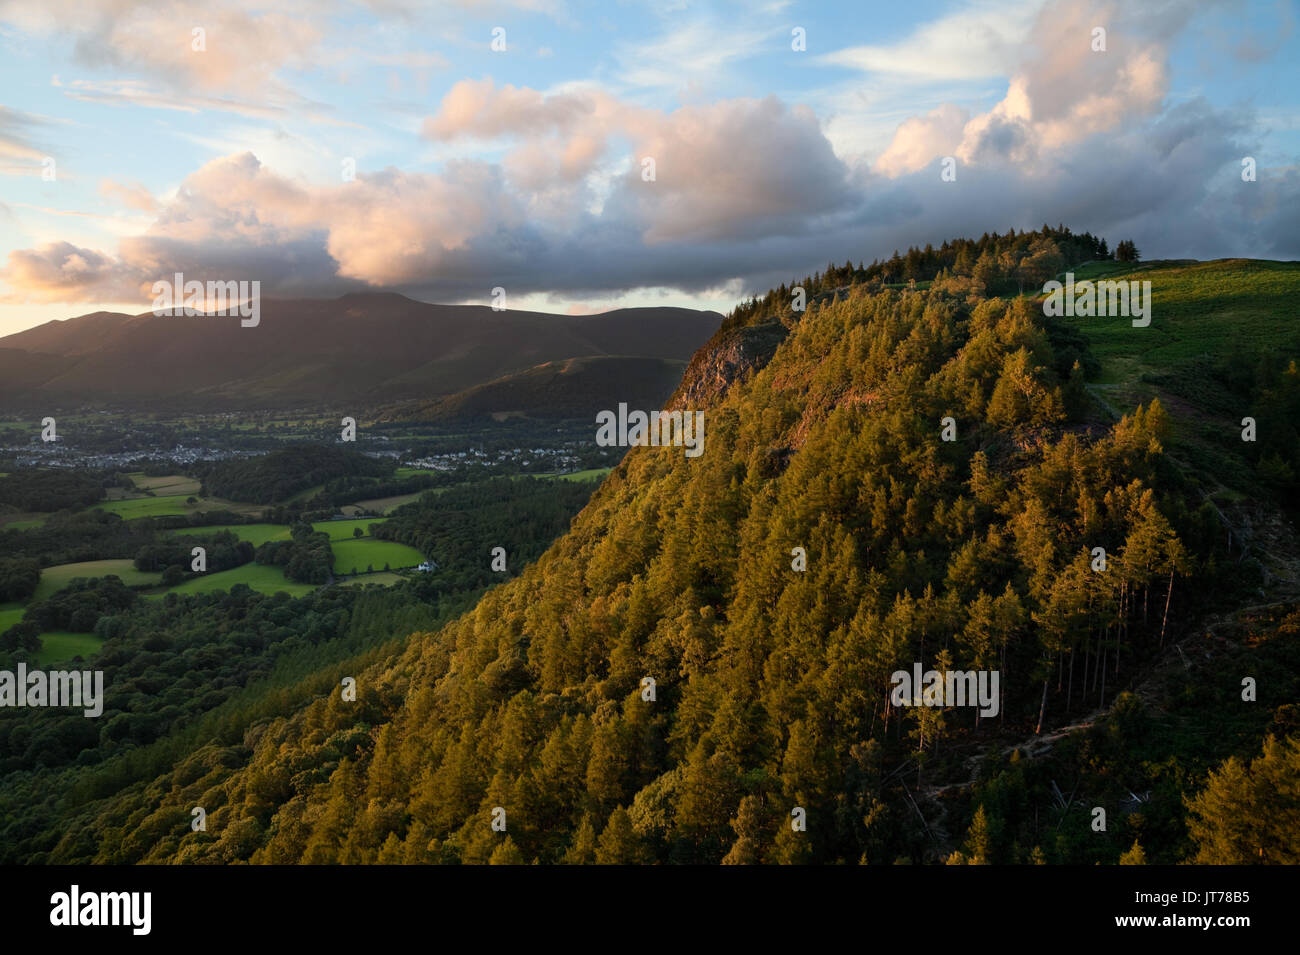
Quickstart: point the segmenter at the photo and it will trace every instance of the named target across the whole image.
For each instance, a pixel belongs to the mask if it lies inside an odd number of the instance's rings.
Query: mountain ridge
[[[591,356],[615,356],[686,361],[719,326],[722,315],[681,308],[633,308],[576,316],[512,310],[497,312],[486,306],[425,304],[393,293],[351,294],[333,300],[265,299],[258,327],[241,327],[236,316],[179,317],[99,312],[44,324],[0,339],[0,399],[6,406],[93,403],[130,405],[165,399],[178,407],[245,408],[360,402],[369,404],[455,393],[551,361]]]

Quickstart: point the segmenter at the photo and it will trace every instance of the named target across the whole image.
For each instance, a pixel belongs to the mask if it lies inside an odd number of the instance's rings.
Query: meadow
[[[341,509],[343,513],[355,514],[367,511],[375,511],[381,514],[387,514],[398,507],[416,500],[424,493],[437,493],[446,490],[444,487],[406,494],[358,501],[354,504],[346,505]]]
[[[99,650],[103,643],[102,639],[93,634],[62,631],[51,631],[41,635],[42,649],[34,655],[35,662],[43,667],[70,660],[78,656],[88,661]]]
[[[381,523],[386,519],[373,517],[350,520],[328,521],[320,521],[312,524],[313,530],[327,534],[332,542],[355,539],[355,530],[359,528],[365,536],[369,534],[369,525]]]
[[[183,475],[148,476],[141,472],[132,472],[127,475],[138,489],[151,491],[158,496],[181,496],[185,497],[198,495],[201,485],[197,479]]]
[[[415,549],[400,543],[376,540],[371,538],[339,540],[332,543],[334,558],[333,570],[335,574],[365,573],[367,566],[379,571],[387,564],[390,569],[401,569],[416,566],[426,558]]]
[[[265,594],[273,594],[281,590],[293,596],[302,596],[317,589],[317,585],[289,582],[281,568],[253,563],[249,563],[229,570],[210,573],[195,577],[165,591],[145,595],[151,598],[160,598],[167,593],[186,594],[208,593],[220,590],[228,591],[237,584],[244,584],[254,591]]]
[[[372,574],[364,574],[354,578],[339,579],[338,586],[363,586],[367,584],[377,584],[383,586],[391,586],[407,579],[398,573],[380,571]]]
[[[247,541],[257,547],[269,541],[290,539],[291,534],[289,525],[262,523],[253,524],[235,524],[204,526],[174,530],[167,532],[176,535],[198,535],[205,536],[227,531],[234,533],[238,539]]]
[[[35,601],[44,600],[68,585],[72,580],[79,577],[93,578],[117,575],[127,587],[156,586],[161,579],[161,572],[143,572],[136,570],[132,559],[124,558],[71,563],[42,569],[40,581],[31,599]]]

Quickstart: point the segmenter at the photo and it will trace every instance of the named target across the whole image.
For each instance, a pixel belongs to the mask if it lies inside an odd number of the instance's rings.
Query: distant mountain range
[[[547,419],[592,418],[601,409],[612,409],[621,401],[634,408],[659,409],[682,381],[687,362],[678,359],[618,356],[585,356],[544,363],[431,402],[409,402],[381,416],[386,420],[440,423],[460,422],[468,423],[522,416]]]
[[[394,293],[350,294],[334,300],[263,300],[260,325],[242,328],[238,316],[177,317],[100,312],[44,324],[0,339],[0,406],[51,411],[72,406],[140,407],[194,410],[407,403],[435,419],[523,412],[552,418],[564,408],[586,415],[588,406],[607,407],[611,401],[670,393],[685,363],[719,328],[721,314],[681,308],[633,308],[580,316],[422,303]],[[390,416],[408,418],[417,412],[398,411]]]

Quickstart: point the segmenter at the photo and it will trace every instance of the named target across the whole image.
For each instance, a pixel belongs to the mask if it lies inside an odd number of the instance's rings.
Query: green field
[[[221,590],[228,591],[237,584],[245,584],[255,591],[266,594],[284,591],[293,596],[302,596],[315,590],[317,585],[297,583],[287,580],[281,568],[261,565],[251,562],[239,567],[224,571],[209,573],[186,581],[170,589],[166,593],[188,594],[205,593]],[[147,595],[152,598],[161,598],[165,593],[156,593]]]
[[[346,505],[341,509],[343,513],[356,513],[360,510],[377,511],[382,514],[387,514],[398,507],[418,499],[427,491],[421,491],[408,494],[358,501],[352,505]],[[433,494],[446,489],[444,488],[432,489]]]
[[[365,536],[369,534],[369,525],[384,522],[385,518],[361,518],[352,520],[326,521],[314,522],[312,526],[314,530],[326,533],[332,542],[353,539],[355,529],[359,527]]]
[[[32,597],[33,601],[43,600],[67,586],[74,578],[81,577],[91,578],[112,575],[120,577],[126,586],[156,585],[161,580],[161,572],[142,572],[135,569],[131,559],[123,558],[65,564],[42,569],[40,581]]]
[[[319,484],[308,488],[293,495],[286,500],[286,503],[295,503],[309,500],[324,490],[324,484]]]
[[[138,489],[152,491],[159,496],[197,496],[201,485],[197,479],[183,475],[147,476],[142,472],[133,472],[128,475]]]
[[[396,573],[382,571],[371,574],[362,574],[355,578],[342,579],[338,581],[340,586],[362,586],[368,584],[374,584],[389,586],[408,579]]]
[[[53,631],[41,634],[42,649],[34,657],[35,662],[43,666],[59,663],[70,660],[77,656],[88,659],[102,647],[103,640],[92,634],[61,631]]]
[[[41,526],[44,522],[46,518],[38,518],[36,519],[27,519],[7,522],[0,526],[0,530],[23,530]]]
[[[104,501],[94,505],[94,509],[106,511],[117,514],[127,520],[137,518],[187,514],[195,508],[186,505],[186,496],[169,496],[167,497],[147,497]]]
[[[9,602],[0,605],[0,633],[3,633],[20,621],[24,613],[24,607],[20,604],[16,602]]]
[[[611,467],[588,469],[569,473],[549,475],[542,475],[548,478],[558,480],[575,481],[586,481],[601,480],[612,471]]]
[[[204,511],[225,510],[242,515],[259,516],[263,510],[262,506],[240,503],[218,498],[199,498],[194,505],[187,504],[187,495],[158,496],[104,501],[93,505],[94,509],[103,510],[118,514],[126,520],[148,517],[183,515]]]
[[[420,552],[404,544],[367,538],[353,540],[338,540],[331,544],[334,557],[333,571],[337,574],[351,573],[353,569],[363,574],[369,565],[379,572],[387,562],[391,569],[401,569],[416,566],[425,559]]]
[[[168,533],[180,535],[205,536],[225,531],[233,532],[240,540],[248,541],[256,547],[273,540],[289,540],[291,536],[289,525],[259,523],[258,524],[201,526],[174,530]]]

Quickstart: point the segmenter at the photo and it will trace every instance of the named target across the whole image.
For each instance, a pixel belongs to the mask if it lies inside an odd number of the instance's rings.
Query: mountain
[[[587,356],[548,362],[471,388],[432,402],[425,402],[387,414],[380,419],[438,423],[469,422],[520,416],[538,418],[593,418],[598,411],[614,407],[620,400],[634,408],[659,409],[681,380],[687,362],[673,359],[614,356]]]
[[[0,339],[0,399],[6,406],[97,404],[155,406],[161,401],[176,409],[371,404],[454,394],[550,361],[613,356],[684,362],[717,329],[721,315],[679,308],[635,308],[578,316],[420,303],[393,293],[347,295],[335,300],[263,300],[259,325],[242,328],[238,316],[180,317],[99,313],[44,324]]]
[[[111,749],[147,701],[133,680],[107,711],[99,751],[73,767],[79,716],[42,721],[43,773],[15,774],[2,790],[14,857],[46,862],[465,863],[1059,863],[1287,861],[1300,850],[1292,818],[1259,803],[1261,787],[1295,787],[1300,729],[1300,560],[1289,515],[1300,467],[1300,338],[1292,321],[1300,264],[1237,260],[1180,267],[1099,263],[1085,274],[1149,278],[1156,292],[1151,329],[1134,329],[1127,317],[1053,319],[1034,296],[987,296],[958,275],[915,289],[810,283],[807,312],[778,295],[736,314],[696,356],[669,406],[706,415],[704,453],[690,458],[678,447],[632,447],[562,536],[537,560],[446,627],[412,632],[399,650],[379,649],[235,701],[146,748]],[[982,708],[900,695],[897,675],[917,668],[999,676]],[[116,625],[111,661],[121,667],[189,605],[152,606],[151,628]],[[251,617],[291,614],[287,601],[245,595]],[[193,806],[208,806],[206,833],[187,828]],[[1258,422],[1259,441],[1242,441],[1242,417]],[[340,677],[356,677],[356,701],[340,697]],[[1107,829],[1095,831],[1093,806],[1107,809]]]

